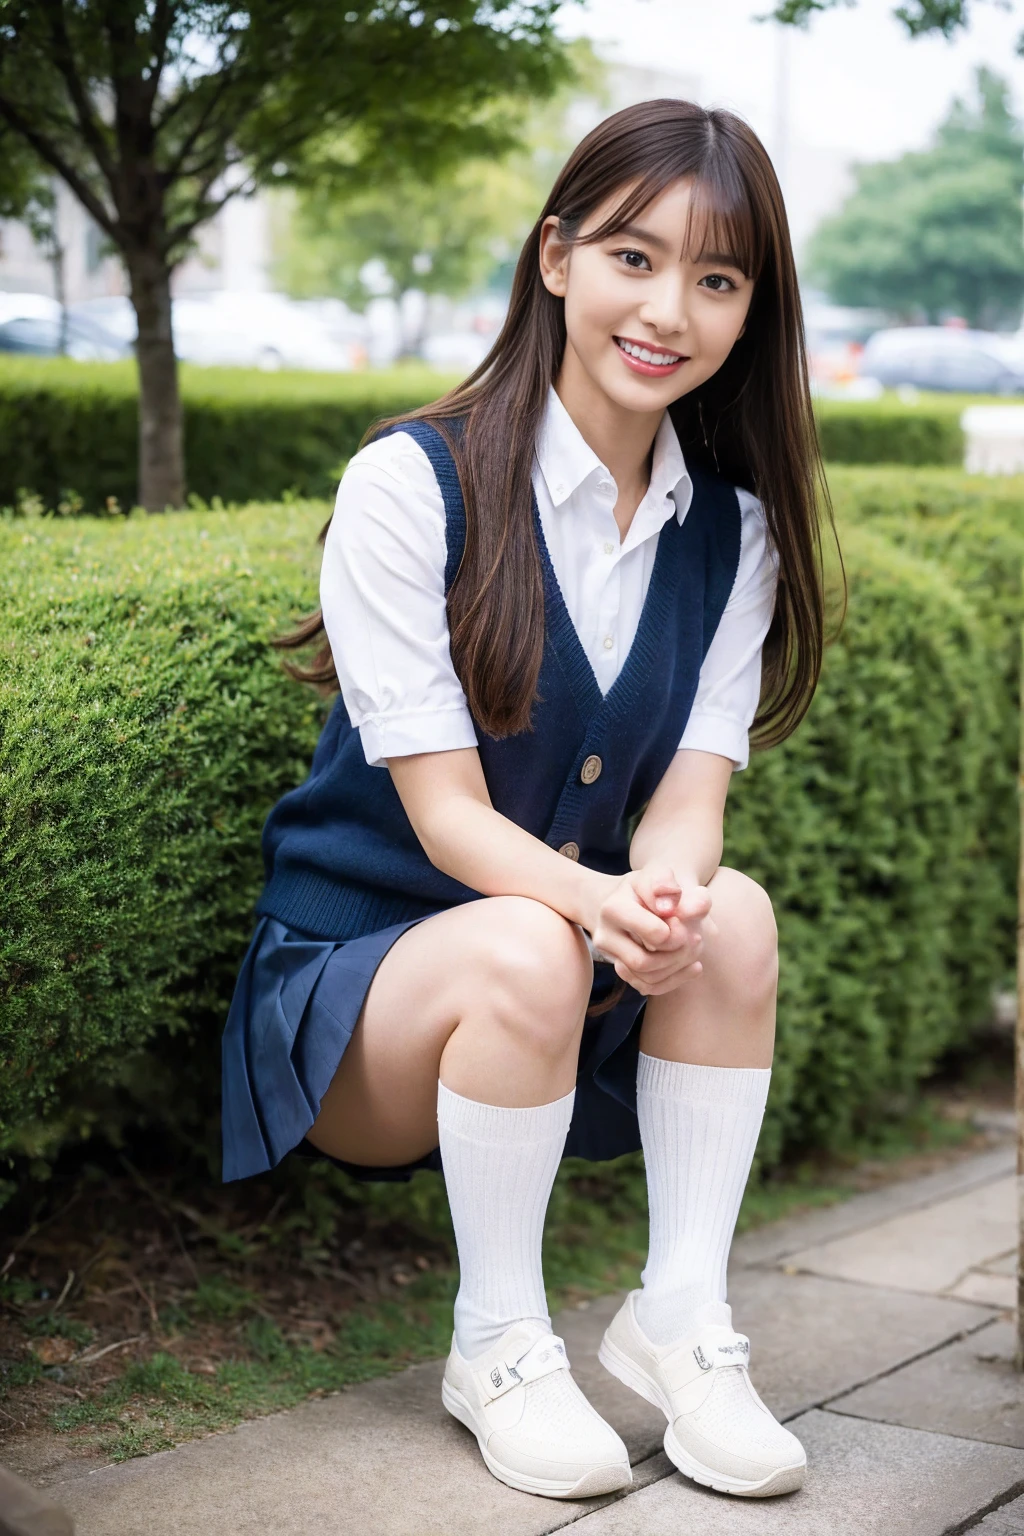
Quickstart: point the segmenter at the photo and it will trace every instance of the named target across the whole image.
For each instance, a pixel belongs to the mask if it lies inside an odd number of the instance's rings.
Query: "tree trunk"
[[[139,451],[138,494],[141,505],[152,512],[183,506],[185,495],[183,420],[172,331],[170,279],[172,270],[160,256],[142,252],[127,259],[131,296],[137,318],[138,332],[136,347],[140,394],[139,409]]]
[[[66,253],[55,228],[50,253],[50,262],[54,280],[55,297],[60,307],[60,323],[58,343],[59,354],[63,357],[67,355],[68,333],[68,321],[65,274],[66,262]]]

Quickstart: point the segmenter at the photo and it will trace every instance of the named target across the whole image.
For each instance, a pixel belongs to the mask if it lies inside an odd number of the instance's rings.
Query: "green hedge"
[[[873,402],[818,401],[816,409],[823,456],[829,464],[903,464],[959,467],[963,463],[964,441],[959,419],[965,402],[928,395],[915,404],[904,404],[892,395]]]
[[[288,373],[264,374],[255,371],[182,367],[188,490],[207,502],[218,496],[227,503],[272,500],[290,491],[302,496],[331,496],[341,465],[352,454],[373,419],[416,407],[439,395],[454,379],[419,366],[344,375]],[[28,491],[48,509],[81,501],[86,511],[96,511],[112,496],[125,508],[136,498],[136,391],[134,364],[88,364],[0,358],[0,506],[14,506]],[[964,455],[959,417],[964,401],[932,396],[911,407],[892,397],[869,403],[819,402],[818,415],[825,457],[829,462],[859,464],[959,465]]]
[[[454,380],[419,365],[354,374],[263,373],[253,370],[181,367],[189,492],[207,502],[218,496],[225,502],[271,501],[290,490],[303,497],[332,495],[343,462],[352,455],[372,420],[414,408],[440,394]],[[26,490],[40,498],[45,508],[54,508],[72,492],[91,513],[113,496],[123,508],[136,501],[137,413],[134,364],[77,364],[68,362],[0,359],[0,506],[14,506]]]
[[[849,524],[867,524],[898,547],[924,560],[938,562],[971,601],[986,632],[990,661],[987,681],[997,689],[999,747],[983,792],[990,811],[981,830],[990,858],[999,866],[1002,897],[1001,927],[1008,969],[1013,965],[1017,916],[1019,703],[1021,696],[1022,573],[1024,569],[1024,477],[957,476],[941,470],[880,468],[855,470],[832,468],[830,484],[842,539]]]
[[[110,1115],[112,1084],[148,1116],[168,1109],[188,1124],[214,1124],[216,1043],[260,880],[258,834],[273,799],[302,776],[323,714],[319,701],[283,676],[268,637],[314,601],[321,505],[293,505],[104,522],[21,519],[0,524],[0,890],[0,1146],[41,1152]],[[983,1016],[1005,965],[1005,892],[987,847],[1010,829],[993,825],[986,793],[1003,747],[1004,670],[991,627],[939,563],[916,559],[868,527],[850,527],[844,540],[853,593],[850,614],[808,721],[795,738],[738,776],[729,809],[727,859],[763,881],[777,902],[784,955],[778,1061],[761,1155],[766,1166],[797,1145],[842,1146],[857,1129],[897,1106],[945,1047]]]

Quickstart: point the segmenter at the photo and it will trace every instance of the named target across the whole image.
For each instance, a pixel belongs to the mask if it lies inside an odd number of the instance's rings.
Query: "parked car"
[[[172,300],[172,323],[177,355],[182,360],[201,365],[255,367],[269,371],[285,368],[319,371],[348,371],[365,363],[366,352],[361,340],[361,318],[352,315],[348,334],[341,335],[337,316],[333,311],[329,322],[313,307],[275,293],[238,293],[224,291],[186,295]],[[92,317],[134,342],[136,329],[134,309],[126,298],[104,298],[84,301],[75,307],[75,314]]]
[[[62,321],[60,304],[49,297],[37,294],[0,293],[0,352],[49,357],[65,355],[79,361],[114,361],[131,353],[131,347],[95,320],[74,315],[69,310]]]
[[[1006,395],[1024,392],[1024,352],[1013,337],[988,332],[940,327],[911,327],[878,331],[868,339],[861,360],[861,376],[872,378],[889,387],[908,385],[927,390]]]

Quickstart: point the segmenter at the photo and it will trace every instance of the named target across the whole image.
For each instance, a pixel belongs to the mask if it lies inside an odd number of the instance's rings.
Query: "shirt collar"
[[[549,390],[548,398],[536,444],[536,458],[554,507],[565,504],[588,478],[598,472],[611,479],[606,466],[584,440],[553,386]],[[692,499],[692,484],[680,445],[669,415],[666,410],[654,440],[650,483],[645,502],[656,507],[673,498],[678,522],[682,523]]]

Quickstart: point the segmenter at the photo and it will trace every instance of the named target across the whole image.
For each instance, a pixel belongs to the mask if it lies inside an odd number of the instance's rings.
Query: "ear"
[[[540,234],[539,262],[542,281],[549,292],[556,296],[565,297],[571,248],[559,235],[557,217],[553,215],[545,219]]]

